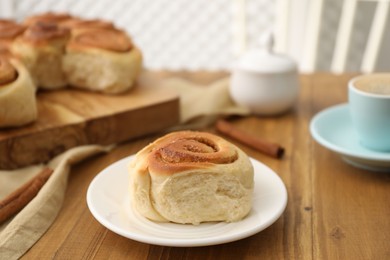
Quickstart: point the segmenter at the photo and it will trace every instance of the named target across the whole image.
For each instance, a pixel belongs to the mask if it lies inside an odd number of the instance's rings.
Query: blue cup
[[[361,143],[365,148],[383,152],[390,152],[390,74],[368,74],[356,77],[349,81],[349,107],[353,125],[356,130]]]

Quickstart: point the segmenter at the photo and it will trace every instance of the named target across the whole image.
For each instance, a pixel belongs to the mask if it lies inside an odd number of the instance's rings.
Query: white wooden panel
[[[363,58],[362,67],[362,71],[367,72],[374,72],[379,53],[384,33],[385,33],[387,19],[388,19],[390,3],[386,1],[382,2],[378,2],[375,13],[375,16],[371,26],[370,34],[369,35],[366,49]]]
[[[316,70],[316,67],[319,49],[320,33],[322,23],[324,0],[317,0],[310,2],[309,6],[308,19],[307,28],[305,34],[305,40],[303,45],[304,51],[302,57],[301,65],[301,69],[307,72],[312,72]]]
[[[299,63],[301,71],[302,69],[302,61],[305,51],[303,47],[307,28],[308,20],[309,5],[312,0],[289,0],[289,3],[284,6],[288,7],[287,26],[285,42],[285,49],[283,52],[288,55]],[[281,37],[277,36],[276,41]],[[277,13],[279,14],[283,13],[283,11]],[[278,43],[275,44],[278,46]]]
[[[331,68],[332,72],[341,73],[345,71],[348,52],[350,44],[351,36],[353,27],[353,23],[355,16],[357,4],[357,0],[345,0],[343,6],[340,23],[340,26],[338,30],[336,42],[335,51],[333,57]]]
[[[288,39],[289,21],[291,13],[290,12],[291,4],[291,0],[277,0],[277,2],[275,12],[275,23],[274,27],[275,47],[275,51],[283,53],[287,53],[288,49]]]

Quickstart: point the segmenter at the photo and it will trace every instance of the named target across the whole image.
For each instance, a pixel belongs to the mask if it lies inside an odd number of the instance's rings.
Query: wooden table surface
[[[309,125],[311,118],[318,112],[327,107],[347,101],[347,81],[352,77],[348,75],[313,74],[301,76],[301,90],[299,99],[294,110],[289,113],[276,117],[260,117],[250,116],[233,121],[236,126],[259,137],[282,144],[286,150],[284,158],[279,160],[268,157],[254,150],[227,138],[238,145],[250,156],[264,163],[274,170],[285,183],[288,193],[288,202],[286,210],[274,224],[256,235],[234,242],[215,246],[188,248],[167,247],[145,244],[122,237],[110,231],[96,221],[86,206],[86,191],[91,181],[98,172],[118,160],[135,153],[147,144],[163,134],[156,134],[121,144],[110,153],[96,156],[73,167],[71,171],[66,197],[62,208],[56,220],[47,232],[25,255],[24,259],[91,259],[274,259],[390,259],[390,174],[371,172],[355,168],[347,164],[336,154],[317,144],[310,136]],[[179,76],[201,83],[206,83],[226,75],[219,73],[183,73]],[[215,132],[214,127],[203,130]]]

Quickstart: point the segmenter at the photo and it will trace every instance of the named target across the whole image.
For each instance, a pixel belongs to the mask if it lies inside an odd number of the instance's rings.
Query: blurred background
[[[346,0],[209,0],[156,0],[152,1],[132,0],[65,0],[61,1],[55,0],[0,0],[0,18],[11,18],[21,21],[28,16],[48,11],[65,12],[87,18],[97,18],[111,20],[119,27],[128,31],[144,54],[146,68],[156,70],[164,69],[173,70],[229,70],[237,57],[248,49],[256,47],[258,40],[264,32],[272,30],[275,38],[275,50],[293,57],[299,64],[301,72],[328,71],[339,73],[347,71],[390,71],[390,33],[389,0],[376,1]]]

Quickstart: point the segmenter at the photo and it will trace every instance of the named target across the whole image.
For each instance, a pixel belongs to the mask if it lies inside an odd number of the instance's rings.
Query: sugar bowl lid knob
[[[273,51],[274,43],[274,39],[273,35],[271,31],[266,31],[268,32],[263,33],[260,37],[258,42],[259,48],[260,49],[269,53]]]
[[[297,66],[295,61],[289,57],[285,55],[273,52],[274,42],[274,37],[272,31],[267,31],[260,37],[254,48],[252,48],[247,51],[241,56],[236,64],[236,70],[242,70],[268,74],[270,73],[274,73],[297,72]]]

